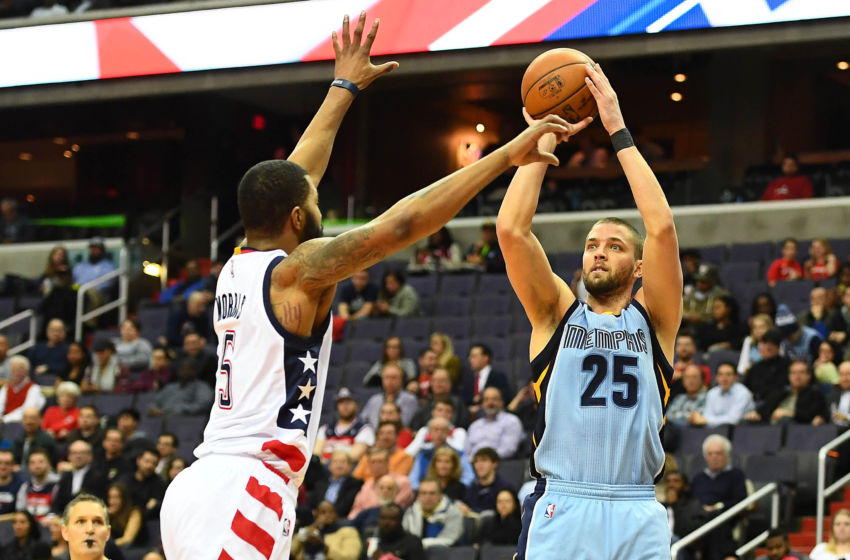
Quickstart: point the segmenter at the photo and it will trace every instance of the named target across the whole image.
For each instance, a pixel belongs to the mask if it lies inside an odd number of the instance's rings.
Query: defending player
[[[214,322],[219,341],[220,368],[216,388],[216,398],[202,443],[194,452],[200,459],[179,475],[169,487],[161,512],[163,543],[168,560],[288,559],[298,487],[303,479],[319,426],[331,343],[331,308],[337,282],[438,230],[481,189],[510,166],[537,162],[558,163],[553,154],[539,152],[536,144],[543,134],[554,133],[562,140],[581,129],[554,117],[535,124],[491,155],[402,200],[372,222],[334,238],[321,238],[321,215],[316,187],[326,168],[335,134],[354,94],[397,64],[371,65],[368,54],[377,32],[377,20],[363,44],[364,12],[351,40],[346,17],[340,45],[334,35],[336,77],[327,97],[288,161],[265,161],[251,168],[239,182],[238,203],[246,232],[247,244],[224,265],[217,285]]]
[[[673,216],[659,184],[626,130],[616,95],[600,67],[587,66],[586,83],[595,97],[601,118],[624,170],[647,232],[645,242],[631,225],[616,218],[599,220],[587,235],[583,259],[583,279],[589,295],[586,303],[578,301],[565,282],[553,273],[542,248],[530,228],[547,164],[534,163],[517,170],[498,215],[497,231],[509,278],[533,327],[530,350],[535,395],[539,403],[531,469],[538,482],[523,506],[523,527],[516,559],[657,559],[670,557],[670,537],[665,510],[655,501],[653,483],[662,472],[665,457],[660,437],[671,378],[674,340],[682,316],[682,278]],[[542,137],[538,148],[543,151],[555,148],[554,137]],[[633,283],[642,277],[642,287],[632,299]]]

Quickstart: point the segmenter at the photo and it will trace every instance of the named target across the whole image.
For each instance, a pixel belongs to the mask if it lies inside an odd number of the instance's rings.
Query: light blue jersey
[[[646,311],[637,301],[633,301],[618,315],[594,313],[588,305],[577,300],[567,312],[546,347],[532,362],[535,395],[539,402],[537,423],[533,435],[532,475],[556,480],[614,485],[652,485],[662,474],[665,457],[660,438],[673,370],[660,348]]]

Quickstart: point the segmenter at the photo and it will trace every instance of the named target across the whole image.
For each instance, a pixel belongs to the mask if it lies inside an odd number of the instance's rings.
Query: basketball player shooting
[[[288,161],[265,161],[250,168],[239,183],[237,199],[248,241],[224,266],[217,285],[214,318],[220,364],[216,387],[216,398],[202,443],[195,451],[198,460],[171,482],[161,512],[163,545],[168,560],[278,560],[288,558],[295,521],[294,507],[319,427],[331,344],[331,308],[337,282],[438,230],[486,185],[510,167],[535,163],[559,163],[551,151],[538,151],[538,140],[546,133],[562,141],[583,128],[553,116],[539,121],[487,157],[403,199],[373,221],[333,238],[323,238],[316,186],[326,169],[336,132],[355,94],[398,64],[371,65],[369,53],[379,27],[376,20],[364,41],[365,12],[351,38],[347,16],[343,22],[341,43],[334,33],[335,78],[325,99]]]
[[[523,504],[523,526],[516,559],[544,560],[555,556],[572,560],[670,558],[670,537],[665,509],[655,500],[653,484],[661,475],[665,459],[660,436],[671,379],[674,339],[682,317],[682,279],[674,220],[662,189],[626,129],[615,92],[599,66],[586,65],[586,83],[595,98],[601,119],[623,168],[646,231],[645,241],[633,226],[617,218],[601,219],[593,225],[585,240],[582,276],[589,295],[586,302],[578,301],[564,280],[554,274],[531,226],[547,164],[538,162],[521,167],[514,176],[498,215],[497,232],[511,282],[533,327],[529,352],[539,416],[533,434],[532,474],[538,479],[534,491]],[[556,139],[548,134],[539,141],[539,151],[553,150]],[[642,288],[632,297],[633,284],[642,277]]]

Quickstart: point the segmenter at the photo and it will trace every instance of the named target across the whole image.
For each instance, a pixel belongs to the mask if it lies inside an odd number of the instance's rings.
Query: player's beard
[[[632,274],[634,269],[624,268],[618,271],[609,269],[606,274],[601,277],[592,277],[590,273],[584,271],[582,277],[585,288],[588,293],[596,297],[607,295],[617,291],[627,284]]]
[[[305,224],[300,241],[302,243],[309,240],[321,237],[323,236],[323,227],[321,221],[315,219],[312,213],[306,212],[306,217]]]

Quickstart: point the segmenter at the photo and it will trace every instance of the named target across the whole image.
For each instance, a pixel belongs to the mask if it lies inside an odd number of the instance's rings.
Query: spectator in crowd
[[[141,417],[138,411],[133,408],[125,408],[119,412],[116,427],[121,432],[124,439],[124,448],[123,455],[133,463],[143,450],[155,448],[155,444],[147,436],[144,432],[138,429],[140,423]]]
[[[462,449],[453,448],[448,441],[451,427],[447,418],[436,416],[430,420],[427,430],[431,440],[428,444],[420,446],[418,450],[411,449],[413,445],[409,446],[406,452],[410,454],[415,451],[414,463],[409,476],[412,486],[415,490],[419,488],[420,482],[426,475],[432,459],[436,451],[444,447],[450,447],[459,454],[462,471],[460,481],[465,485],[471,483],[474,478],[474,473]]]
[[[185,363],[189,363],[197,373],[198,379],[207,383],[211,388],[215,388],[216,377],[218,370],[218,362],[216,354],[205,346],[205,340],[196,333],[189,333],[184,336],[182,350],[173,364],[173,372],[179,372]]]
[[[774,328],[773,320],[768,314],[757,314],[750,319],[750,335],[744,339],[742,346],[737,369],[738,373],[742,375],[746,374],[749,370],[751,366],[761,360],[761,356],[758,350],[758,345],[761,339],[766,332]]]
[[[370,272],[366,269],[357,272],[346,282],[340,286],[339,295],[339,301],[337,305],[337,316],[347,320],[357,320],[371,315],[378,297],[378,287],[370,281]]]
[[[829,334],[829,330],[826,323],[833,310],[830,305],[827,289],[821,287],[814,287],[810,293],[810,302],[808,310],[799,314],[798,318],[798,322],[802,325],[809,327],[817,331],[822,338],[827,338]]]
[[[467,446],[468,436],[468,432],[463,428],[454,424],[453,420],[455,416],[454,407],[454,401],[446,398],[437,398],[431,411],[431,416],[427,419],[438,417],[446,419],[449,423],[449,434],[447,438],[448,445],[457,450],[465,450]],[[413,440],[406,448],[406,453],[414,457],[423,447],[430,446],[432,442],[430,432],[427,424],[418,430]]]
[[[97,469],[106,473],[108,482],[112,482],[125,475],[132,472],[131,464],[123,454],[124,448],[124,438],[120,430],[116,428],[111,428],[106,431],[100,448],[96,450],[93,462]]]
[[[69,381],[60,382],[56,389],[57,405],[48,407],[42,420],[42,428],[57,440],[64,440],[70,432],[78,428],[79,409],[76,405],[80,392],[80,388],[76,383]]]
[[[93,460],[92,446],[85,441],[79,440],[70,444],[68,453],[68,457],[71,469],[61,473],[52,506],[53,512],[61,515],[67,505],[77,496],[81,493],[87,493],[99,497],[106,497],[107,474],[92,464]]]
[[[8,382],[10,375],[9,361],[10,357],[8,354],[9,348],[9,343],[8,338],[4,335],[0,334],[0,385]]]
[[[404,274],[397,270],[388,270],[383,277],[381,291],[379,298],[375,304],[375,314],[379,316],[407,317],[420,315],[419,300],[418,295],[414,288],[405,282]]]
[[[170,415],[183,415],[200,416],[208,413],[214,398],[213,390],[204,382],[199,380],[193,364],[185,361],[178,372],[177,380],[164,386],[158,391],[147,412],[149,416]]]
[[[839,380],[838,369],[838,363],[840,363],[840,349],[834,342],[825,339],[820,345],[818,351],[818,355],[813,364],[813,369],[817,382],[828,386],[838,384]]]
[[[46,373],[58,376],[66,367],[68,346],[66,342],[66,330],[64,322],[60,319],[51,319],[48,324],[46,330],[46,341],[38,343],[31,349],[28,355],[33,373],[37,376]]]
[[[487,447],[495,449],[501,458],[506,459],[515,455],[524,436],[522,425],[518,418],[511,413],[504,410],[504,403],[500,390],[495,387],[484,388],[481,404],[483,415],[471,423],[468,431],[469,435],[465,449],[468,456],[473,456],[480,448]]]
[[[796,156],[792,154],[788,154],[782,160],[781,166],[782,176],[777,178],[770,182],[761,196],[761,201],[769,201],[812,198],[814,196],[812,183],[807,177],[799,172],[799,162]]]
[[[848,341],[848,334],[850,334],[850,288],[844,290],[841,299],[841,306],[832,313],[827,321],[827,325],[829,332],[828,336],[830,340],[846,348]]]
[[[14,538],[0,549],[0,557],[6,560],[50,560],[50,544],[41,540],[41,534],[38,523],[28,511],[23,510],[15,512],[12,524]]]
[[[467,252],[466,259],[468,263],[481,267],[488,273],[505,273],[505,264],[496,233],[496,224],[488,220],[481,227],[479,241],[472,245]]]
[[[506,410],[518,417],[524,430],[529,433],[533,430],[537,420],[537,402],[535,398],[533,380],[521,386],[512,400],[506,405]]]
[[[121,555],[120,551],[112,542],[108,542],[110,534],[109,518],[106,506],[100,498],[87,494],[82,494],[69,503],[62,516],[61,530],[62,536],[68,543],[70,560],[106,560],[106,553],[111,558],[116,558],[116,554]]]
[[[735,350],[739,349],[746,334],[745,328],[738,320],[738,303],[729,295],[723,295],[716,298],[713,303],[711,319],[698,327],[700,343],[700,348],[708,352],[720,349],[730,349]]]
[[[755,560],[809,560],[808,556],[791,550],[787,532],[781,529],[778,528],[769,530],[764,545],[767,554],[757,556]]]
[[[479,513],[498,510],[498,494],[504,490],[509,491],[516,501],[515,490],[512,485],[498,474],[500,458],[495,449],[487,447],[482,447],[472,457],[472,463],[475,474],[475,480],[467,487],[461,502],[457,504],[464,514],[471,512]]]
[[[415,256],[409,270],[413,271],[420,270],[452,270],[459,266],[463,259],[459,245],[455,243],[449,230],[444,226],[429,236],[424,245],[417,248]]]
[[[436,369],[439,365],[439,361],[438,354],[429,347],[421,350],[418,359],[418,375],[416,378],[417,393],[421,395],[429,390],[433,374]]]
[[[112,341],[106,338],[98,338],[92,344],[92,350],[95,357],[81,384],[82,393],[109,393],[113,391],[119,378],[129,378],[129,370],[118,361],[115,347]]]
[[[13,471],[16,463],[12,452],[6,449],[0,449],[0,521],[7,521],[11,519],[11,514],[15,511],[17,494],[25,480],[17,473]]]
[[[404,385],[404,372],[398,364],[392,363],[386,363],[382,371],[381,376],[382,392],[370,397],[364,407],[361,415],[362,419],[375,428],[379,422],[380,410],[383,403],[391,401],[397,404],[401,413],[401,420],[404,425],[409,425],[418,407],[418,401],[415,395],[403,389]]]
[[[69,444],[75,441],[81,440],[87,442],[94,448],[99,448],[103,441],[105,433],[103,429],[100,425],[100,417],[96,408],[92,405],[85,405],[80,407],[78,418],[78,428],[69,433],[66,440]]]
[[[159,303],[165,304],[169,304],[175,301],[183,301],[189,298],[193,292],[204,289],[205,283],[205,279],[202,275],[198,261],[193,259],[186,262],[183,271],[183,279],[162,291],[159,297]]]
[[[839,560],[850,555],[850,510],[846,509],[839,509],[832,517],[832,521],[829,541],[826,543],[820,543],[810,552],[810,560]]]
[[[314,454],[320,456],[323,462],[330,460],[332,453],[338,450],[345,451],[352,461],[359,461],[364,455],[369,447],[375,443],[375,434],[371,425],[357,416],[358,404],[350,391],[343,387],[338,390],[336,397],[337,420],[332,424],[326,424],[320,427],[314,449]]]
[[[724,362],[718,365],[715,377],[717,385],[707,392],[704,411],[701,417],[696,419],[695,425],[707,425],[711,427],[727,424],[737,424],[749,413],[755,410],[755,406],[751,391],[738,381],[737,371],[731,362]]]
[[[703,373],[704,377],[704,383],[709,386],[711,382],[711,373],[708,367],[700,364],[695,337],[689,330],[682,330],[677,335],[674,348],[673,381],[670,387],[670,399],[674,398],[684,392],[682,376],[686,368],[692,364],[698,365]]]
[[[426,473],[426,479],[431,478],[439,480],[442,493],[450,500],[454,502],[461,500],[464,496],[466,492],[466,485],[459,480],[463,474],[463,470],[460,457],[456,451],[449,446],[445,446],[435,450]]]
[[[122,322],[120,330],[121,337],[115,344],[117,360],[124,366],[129,369],[131,373],[139,373],[149,366],[152,356],[153,348],[150,342],[145,339],[140,337],[140,326],[137,320],[127,318]]]
[[[395,422],[383,421],[379,424],[376,434],[375,442],[372,451],[383,451],[387,453],[388,471],[392,474],[407,477],[413,465],[413,457],[407,454],[404,449],[397,446],[398,434],[398,426]],[[361,480],[367,480],[371,478],[378,478],[371,469],[368,455],[363,455],[351,475]]]
[[[27,466],[30,452],[39,449],[46,451],[52,461],[56,455],[56,442],[52,435],[41,428],[42,422],[42,417],[38,408],[34,407],[28,407],[23,411],[21,423],[24,432],[13,440],[11,448],[14,455],[16,464]]]
[[[211,301],[210,294],[206,292],[195,291],[190,294],[184,305],[180,305],[169,314],[167,325],[167,345],[172,348],[180,346],[182,341],[185,347],[185,340],[188,334],[192,333],[197,335],[202,340],[201,346],[208,340],[215,341],[215,334],[212,328],[212,321],[206,305]]]
[[[51,549],[51,557],[55,560],[66,560],[69,558],[68,545],[61,533],[61,518],[55,515],[45,518],[41,525],[46,525],[50,533]]]
[[[822,339],[816,330],[799,324],[798,320],[785,304],[781,304],[778,308],[775,321],[776,325],[783,337],[781,349],[783,355],[792,360],[803,360],[810,365],[818,355],[818,349]]]
[[[48,255],[45,271],[39,279],[39,284],[41,295],[47,297],[59,283],[59,273],[70,272],[70,266],[67,251],[63,246],[60,245],[53,248]]]
[[[522,527],[521,516],[521,509],[515,492],[510,489],[501,489],[496,496],[495,516],[487,518],[486,522],[482,523],[481,538],[483,542],[501,546],[507,546],[516,544],[520,536]]]
[[[707,468],[693,477],[691,485],[693,494],[710,516],[714,518],[747,497],[746,478],[741,470],[729,464],[732,449],[731,442],[723,436],[712,434],[703,441],[703,453]],[[703,558],[707,560],[723,559],[735,555],[736,546],[732,537],[732,524],[727,522],[719,527],[703,539]]]
[[[356,528],[342,525],[338,520],[338,513],[333,504],[326,500],[319,503],[313,513],[314,522],[309,526],[302,527],[292,542],[292,557],[296,560],[321,560],[325,558],[332,560],[356,560],[361,557],[362,543]]]
[[[17,493],[16,508],[20,510],[25,510],[32,514],[36,521],[41,522],[52,510],[52,504],[60,476],[52,471],[52,459],[46,450],[35,448],[29,455],[27,466],[28,477]]]
[[[802,267],[797,259],[798,249],[798,244],[796,240],[792,238],[787,238],[782,242],[781,256],[772,262],[767,272],[767,280],[770,287],[775,286],[778,282],[802,279],[803,275]]]
[[[454,394],[450,374],[444,368],[437,368],[432,375],[430,386],[430,397],[426,400],[421,402],[416,413],[411,421],[411,428],[418,429],[424,426],[433,414],[433,410],[438,402],[449,401],[453,409],[453,413],[450,422],[455,426],[466,428],[470,422],[468,410],[458,395]]]
[[[431,334],[429,341],[430,343],[430,349],[436,353],[439,366],[448,372],[452,381],[456,381],[460,379],[460,359],[456,356],[451,338],[445,333],[436,332]],[[420,387],[424,391],[428,387]],[[420,386],[423,384],[420,378]]]
[[[471,373],[465,377],[462,392],[462,399],[470,406],[470,413],[473,417],[478,413],[485,388],[494,387],[500,391],[503,403],[513,397],[513,391],[506,374],[502,372],[493,370],[491,365],[492,351],[489,347],[483,344],[477,343],[470,348],[468,359]]]
[[[10,358],[10,382],[0,387],[0,419],[4,423],[20,422],[23,416],[23,411],[31,407],[41,410],[46,405],[46,400],[40,388],[30,377],[30,363],[28,359],[20,355]]]
[[[747,419],[755,421],[769,421],[773,424],[787,423],[791,422],[801,424],[820,425],[828,421],[830,416],[825,397],[818,387],[811,385],[812,377],[810,367],[806,361],[794,360],[790,365],[788,375],[788,389],[781,392],[777,392],[754,412],[747,414]]]
[[[162,500],[166,489],[166,485],[162,478],[156,475],[155,470],[159,460],[159,453],[154,448],[145,448],[136,459],[136,467],[135,472],[119,477],[118,482],[124,483],[129,491],[133,504],[140,509],[145,519],[154,519],[158,518]]]
[[[845,426],[850,425],[850,361],[844,361],[838,366],[839,378],[837,388],[827,396],[828,404],[830,408],[832,421],[841,426]]]
[[[169,464],[176,456],[179,445],[178,439],[176,435],[170,432],[163,432],[158,435],[156,447],[159,454],[160,459],[156,468],[156,473],[163,478],[167,478],[167,468]]]
[[[369,451],[367,456],[372,476],[364,481],[354,500],[353,504],[347,516],[349,520],[353,520],[359,513],[366,509],[375,507],[379,505],[379,499],[378,480],[387,475],[391,477],[398,488],[394,501],[404,508],[409,507],[413,501],[414,494],[407,476],[391,472],[389,468],[389,457],[386,450],[376,448]]]
[[[369,387],[377,387],[381,385],[382,372],[385,365],[391,363],[395,363],[402,369],[405,382],[416,378],[416,366],[412,359],[405,357],[402,342],[400,338],[396,336],[391,336],[385,340],[381,358],[372,365],[363,378],[363,385]]]
[[[379,418],[381,423],[386,422],[392,422],[396,424],[398,429],[398,434],[397,446],[402,449],[406,448],[413,441],[414,436],[410,429],[402,424],[401,419],[401,414],[399,406],[394,402],[386,402],[382,404]]]
[[[178,456],[171,459],[167,465],[165,471],[165,479],[167,484],[174,480],[174,478],[188,466],[187,461],[183,458]]]
[[[683,322],[688,326],[696,327],[711,320],[715,300],[721,296],[728,295],[727,291],[718,284],[718,276],[716,266],[704,262],[699,267],[694,276],[695,282],[694,286],[685,288],[683,303]]]
[[[5,198],[0,201],[0,243],[13,243],[26,242],[32,240],[32,233],[26,218],[18,212],[18,203],[15,199],[9,198]]]
[[[680,258],[682,263],[683,275],[683,285],[685,288],[694,286],[696,282],[695,277],[699,269],[701,262],[701,252],[697,249],[684,249],[680,251]]]
[[[153,348],[152,356],[149,367],[144,371],[132,382],[127,387],[127,392],[149,392],[159,390],[172,380],[174,373],[171,366],[172,357],[171,353],[166,347]]]
[[[751,303],[750,316],[753,317],[759,314],[767,314],[774,321],[777,311],[777,303],[770,292],[762,292],[755,296]]]
[[[77,263],[73,268],[73,282],[78,285],[82,285],[101,277],[115,270],[115,266],[112,261],[108,256],[106,252],[104,241],[101,237],[94,237],[89,241],[88,252],[88,259]],[[98,303],[102,302],[104,298],[108,296],[115,284],[115,278],[97,285],[94,291],[100,294]]]
[[[776,328],[765,333],[757,346],[762,359],[751,367],[745,379],[744,383],[752,393],[757,409],[782,392],[786,382],[790,361],[780,354],[780,347],[782,340],[782,335]]]
[[[70,381],[80,385],[85,377],[86,371],[90,365],[88,353],[83,345],[77,342],[70,342],[67,349],[65,369],[59,373],[59,378],[56,383],[64,381]]]
[[[357,529],[363,541],[375,535],[378,529],[378,521],[381,507],[388,504],[394,503],[399,490],[396,480],[391,475],[387,474],[378,478],[375,486],[378,505],[364,509],[357,514],[351,521],[351,525]],[[411,493],[411,501],[413,496]]]
[[[69,328],[75,328],[77,305],[77,287],[74,285],[70,270],[62,269],[56,272],[56,277],[51,290],[39,303],[37,310],[43,321],[48,322],[53,319],[60,319]],[[96,303],[100,298],[100,292],[93,290],[86,293],[87,310],[91,309],[92,302]],[[83,323],[86,327],[97,327],[97,319],[91,319]],[[77,334],[75,330],[71,330],[69,338],[73,338]]]
[[[143,518],[141,509],[132,501],[129,490],[125,484],[118,482],[110,485],[107,492],[107,503],[111,529],[111,537],[119,547],[128,547],[136,542],[142,531]]]
[[[428,478],[421,482],[416,502],[403,516],[403,526],[405,530],[421,539],[423,548],[427,549],[436,546],[452,546],[458,542],[463,534],[463,514],[442,492],[439,480]]]
[[[668,407],[666,416],[669,423],[674,426],[679,428],[689,425],[697,425],[701,418],[704,419],[703,413],[706,405],[706,392],[703,372],[700,366],[692,363],[686,367],[682,376],[682,385],[685,392],[678,395],[671,401]]]
[[[674,542],[698,528],[708,519],[708,513],[692,494],[691,489],[684,474],[676,470],[668,470],[664,478],[665,496],[663,503],[667,511],[670,528]]]
[[[331,455],[328,465],[329,478],[316,484],[307,501],[314,510],[321,501],[327,501],[333,504],[339,516],[343,518],[347,518],[356,497],[364,482],[351,476],[352,464],[349,454],[343,450],[335,450]]]
[[[403,527],[403,510],[396,504],[389,504],[381,507],[378,522],[378,538],[373,550],[367,550],[367,556],[372,559],[395,558],[402,560],[422,560],[426,558],[420,537],[410,533]]]
[[[811,279],[817,282],[834,276],[838,273],[839,263],[838,259],[834,254],[828,241],[824,238],[817,238],[812,241],[809,251],[809,257],[804,264],[804,277]]]

